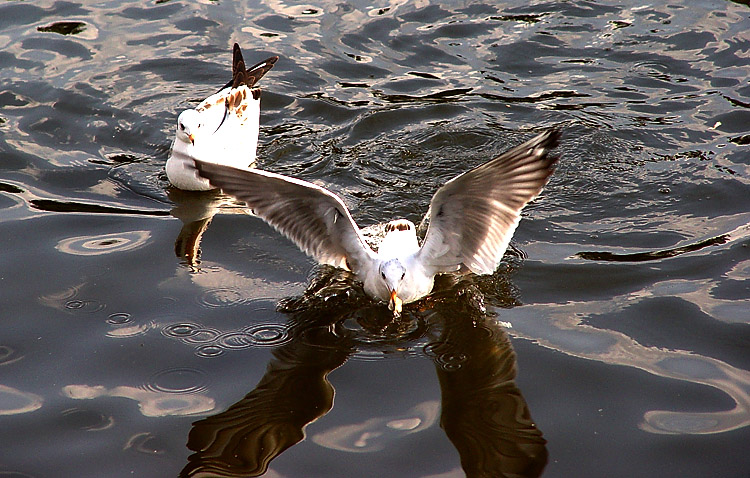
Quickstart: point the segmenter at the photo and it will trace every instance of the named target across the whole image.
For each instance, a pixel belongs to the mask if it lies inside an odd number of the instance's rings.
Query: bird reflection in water
[[[168,198],[176,205],[169,213],[184,223],[175,241],[175,255],[192,270],[196,271],[200,269],[200,245],[202,237],[214,217],[220,210],[224,213],[231,212],[246,214],[246,210],[229,197],[217,190],[205,191],[184,191],[174,187],[168,187],[167,192]]]
[[[516,369],[516,356],[508,336],[494,319],[485,313],[480,294],[470,288],[463,288],[457,300],[438,302],[431,312],[430,322],[435,322],[443,326],[439,340],[427,346],[427,350],[434,360],[441,391],[441,426],[459,453],[462,467],[468,477],[540,477],[547,462],[546,441],[532,419],[523,395],[515,383]]]
[[[303,296],[285,300],[279,307],[289,315],[290,341],[277,348],[264,376],[253,390],[226,411],[194,423],[187,445],[194,453],[181,473],[181,477],[204,476],[230,477],[263,475],[274,458],[303,439],[305,426],[328,413],[333,405],[334,389],[326,377],[361,348],[372,344],[372,336],[379,333],[385,346],[407,346],[425,338],[427,330],[438,339],[424,346],[424,353],[434,361],[442,394],[441,426],[459,453],[466,477],[539,477],[547,462],[546,441],[532,420],[524,398],[515,383],[516,357],[507,335],[485,309],[480,289],[465,279],[456,281],[447,278],[429,298],[398,319],[372,303],[359,288],[354,287],[351,275],[344,271],[324,266],[319,269]],[[361,329],[347,327],[354,310]]]

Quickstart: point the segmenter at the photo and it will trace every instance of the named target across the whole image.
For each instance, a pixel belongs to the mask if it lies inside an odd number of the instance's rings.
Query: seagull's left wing
[[[220,188],[226,193],[244,201],[253,212],[291,240],[302,250],[321,263],[349,269],[357,275],[371,265],[376,255],[365,242],[358,227],[340,198],[326,189],[305,181],[257,169],[241,169],[195,160],[196,165],[202,177],[208,178],[212,186]]]
[[[432,198],[430,206],[430,224],[423,244],[416,258],[433,273],[456,271],[463,265],[473,272],[479,274],[489,274],[493,272],[501,260],[520,219],[520,212],[525,205],[539,194],[551,175],[557,158],[549,156],[548,152],[557,145],[560,135],[559,131],[551,130],[541,134],[486,163],[453,179],[440,188]]]
[[[233,49],[233,77],[231,81],[225,85],[225,88],[230,87],[236,88],[241,85],[245,85],[251,88],[271,69],[279,58],[278,56],[270,57],[260,62],[248,69],[245,69],[245,63],[239,45],[235,43]]]

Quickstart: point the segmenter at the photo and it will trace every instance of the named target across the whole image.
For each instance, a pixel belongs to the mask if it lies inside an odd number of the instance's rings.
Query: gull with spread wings
[[[418,242],[415,224],[402,218],[389,222],[385,228],[386,234],[375,253],[367,244],[342,199],[326,189],[305,181],[257,169],[243,169],[201,161],[195,162],[201,176],[207,178],[211,185],[244,202],[258,216],[294,242],[298,247],[320,263],[349,269],[363,285],[367,294],[388,303],[395,316],[400,316],[403,304],[418,300],[431,292],[436,274],[470,271],[476,274],[491,274],[497,268],[519,222],[522,208],[539,194],[549,179],[558,158],[548,154],[559,143],[560,131],[549,130],[513,148],[484,164],[454,178],[438,189],[432,198],[429,209],[429,226],[422,245]]]
[[[205,99],[194,109],[185,110],[178,116],[176,136],[165,169],[170,183],[179,189],[203,191],[213,189],[205,179],[197,177],[193,161],[197,159],[240,167],[254,166],[259,132],[260,102],[261,90],[253,87],[274,65],[279,57],[271,57],[246,70],[245,65],[239,45],[235,42],[233,50],[233,79],[219,91]]]

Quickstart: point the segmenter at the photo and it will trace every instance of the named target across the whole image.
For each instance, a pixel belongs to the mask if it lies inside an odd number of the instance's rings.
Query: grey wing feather
[[[431,200],[429,226],[423,245],[417,257],[424,266],[432,269],[435,273],[456,271],[463,265],[476,274],[488,274],[494,272],[502,257],[518,224],[522,208],[540,193],[553,171],[557,158],[548,155],[549,151],[557,145],[560,135],[560,131],[552,130],[541,134],[482,165],[451,180],[438,190]]]
[[[246,203],[253,212],[295,243],[299,248],[321,263],[349,269],[356,273],[374,259],[374,252],[365,243],[357,226],[343,202],[334,194],[311,183],[256,169],[251,170],[235,168],[196,160],[195,164],[201,176],[207,178],[212,186],[216,187]]]

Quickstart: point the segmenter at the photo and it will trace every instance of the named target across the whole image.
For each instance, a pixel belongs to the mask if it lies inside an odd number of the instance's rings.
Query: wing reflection
[[[442,407],[441,426],[460,454],[462,467],[468,477],[539,477],[547,463],[546,441],[531,418],[527,404],[514,380],[516,375],[516,356],[508,336],[495,320],[486,314],[481,303],[476,301],[480,294],[470,293],[460,296],[461,308],[457,310],[454,303],[438,303],[435,311],[444,329],[437,341],[428,345],[429,353],[433,355],[442,395]]]
[[[354,350],[350,341],[334,335],[323,315],[302,313],[292,317],[292,325],[289,330],[293,340],[275,350],[267,371],[254,390],[224,412],[196,422],[189,435],[187,446],[194,452],[180,476],[185,477],[206,475],[226,477],[243,476],[258,476],[265,473],[271,460],[290,447],[303,439],[305,426],[328,412],[333,405],[334,389],[326,378],[329,373],[344,363]]]
[[[310,423],[328,413],[333,405],[334,390],[326,376],[372,342],[373,330],[384,331],[379,321],[366,319],[369,302],[351,288],[350,279],[330,268],[323,268],[303,296],[287,300],[282,307],[290,316],[290,341],[276,349],[265,374],[253,391],[223,413],[195,422],[186,445],[194,452],[180,476],[260,476],[266,472],[271,461],[282,452],[305,438],[304,428]],[[538,477],[547,463],[546,441],[532,420],[524,398],[515,383],[516,358],[507,335],[491,317],[487,316],[478,289],[453,287],[438,296],[426,311],[418,312],[419,319],[440,338],[424,346],[425,330],[416,338],[413,328],[395,326],[386,329],[402,334],[400,343],[389,337],[382,342],[404,349],[419,345],[435,363],[442,393],[441,426],[460,454],[462,467],[468,477]],[[376,451],[387,446],[388,442],[368,443],[389,431],[390,437],[417,432],[430,427],[434,421],[428,409],[431,401],[406,411],[403,416],[374,417],[360,424],[337,426],[312,438],[319,445],[334,441],[342,451]],[[363,330],[341,327],[343,321],[351,321],[355,315]],[[415,320],[406,313],[400,320]],[[338,444],[352,442],[351,446]]]

